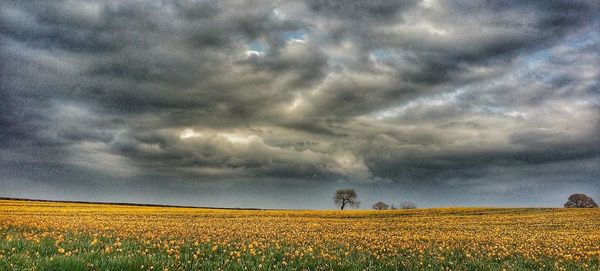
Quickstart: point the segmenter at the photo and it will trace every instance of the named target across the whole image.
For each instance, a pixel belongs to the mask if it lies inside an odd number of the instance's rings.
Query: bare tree
[[[389,209],[392,210],[396,210],[399,209],[395,206],[393,205],[395,204],[391,204]]]
[[[417,205],[415,203],[407,201],[406,201],[400,204],[400,206],[401,209],[416,209],[417,207]]]
[[[342,211],[347,205],[356,208],[358,208],[360,203],[357,199],[357,195],[354,189],[340,189],[342,190],[337,190],[335,196],[333,197],[334,201],[334,202],[338,207],[339,205]]]
[[[389,209],[389,205],[385,204],[387,203],[382,202],[378,202],[376,203],[371,207],[375,210],[387,210]]]

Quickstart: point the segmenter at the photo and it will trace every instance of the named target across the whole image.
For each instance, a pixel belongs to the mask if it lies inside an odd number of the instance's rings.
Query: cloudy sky
[[[332,194],[339,188],[355,188],[364,209],[379,200],[396,204],[409,199],[421,206],[561,206],[570,193],[581,192],[600,199],[600,5],[598,1],[437,1],[433,0],[383,1],[20,1],[0,0],[0,196],[55,199],[179,204],[205,206],[322,209],[333,208]]]

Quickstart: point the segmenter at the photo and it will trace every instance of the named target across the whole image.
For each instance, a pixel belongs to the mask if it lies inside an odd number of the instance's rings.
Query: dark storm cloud
[[[392,19],[401,11],[415,6],[420,1],[367,1],[347,1],[343,3],[337,1],[319,0],[311,0],[306,1],[309,8],[317,13],[322,13],[328,15],[333,15],[340,19],[349,20],[364,19],[378,21],[384,21]]]
[[[49,2],[1,1],[0,20],[0,166],[7,195],[27,195],[27,186],[37,185],[53,193],[35,189],[35,196],[65,197],[60,187],[93,197],[94,189],[121,195],[119,190],[136,192],[131,201],[147,200],[161,190],[189,199],[191,190],[210,198],[210,193],[222,193],[224,200],[211,199],[223,205],[244,204],[238,195],[249,189],[264,198],[292,187],[316,196],[323,190],[348,185],[360,186],[371,200],[384,190],[404,189],[420,195],[472,193],[497,197],[496,205],[509,191],[539,189],[547,193],[534,204],[544,204],[558,192],[544,187],[544,178],[554,185],[570,180],[583,190],[598,186],[600,147],[600,109],[599,4],[595,1],[475,1],[310,1],[303,2],[195,1],[57,1]],[[276,207],[282,202],[245,199],[247,204]],[[316,199],[312,209],[328,206]],[[263,185],[263,193],[252,186]]]

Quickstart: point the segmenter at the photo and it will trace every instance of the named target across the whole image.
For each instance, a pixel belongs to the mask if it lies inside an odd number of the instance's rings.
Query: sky
[[[409,200],[421,207],[467,206],[534,206],[561,207],[571,193],[585,193],[600,201],[600,3],[596,1],[434,1],[320,1],[20,1],[0,0],[0,196],[65,200],[133,202],[203,206],[309,209],[332,209],[336,189],[354,188],[365,210],[379,200],[393,205]]]

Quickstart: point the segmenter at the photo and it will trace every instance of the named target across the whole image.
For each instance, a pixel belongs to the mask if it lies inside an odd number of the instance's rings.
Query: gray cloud
[[[301,202],[303,195],[291,195],[291,190],[304,191],[309,208],[328,208],[328,199],[317,198],[335,187],[357,186],[368,200],[391,196],[393,190],[409,199],[430,198],[421,205],[479,204],[506,205],[516,204],[553,205],[571,183],[579,191],[599,196],[600,122],[600,60],[599,7],[595,1],[512,2],[362,1],[251,2],[245,1],[131,1],[58,1],[52,2],[2,1],[0,12],[0,170],[4,195],[78,199],[87,198],[235,206],[288,207],[280,193]],[[540,190],[538,198],[526,199],[509,193]],[[240,196],[250,190],[255,196]]]

